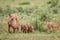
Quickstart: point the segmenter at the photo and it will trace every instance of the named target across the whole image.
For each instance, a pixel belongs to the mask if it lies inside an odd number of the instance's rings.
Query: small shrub
[[[57,10],[53,10],[54,14],[57,14]]]
[[[42,23],[38,23],[37,19],[33,24],[34,24],[35,29],[39,31],[46,32],[46,30],[43,25]]]
[[[46,15],[42,15],[41,17],[41,21],[46,21],[47,17]]]
[[[47,4],[51,4],[53,2],[50,1],[48,2],[47,3]]]
[[[23,10],[23,8],[22,7],[19,7],[15,9],[19,11],[17,12],[22,12]]]
[[[23,3],[19,3],[19,5],[29,5],[31,3],[29,2],[21,2]]]
[[[33,21],[33,24],[35,28],[35,30],[38,30],[38,24],[36,19],[34,23]]]

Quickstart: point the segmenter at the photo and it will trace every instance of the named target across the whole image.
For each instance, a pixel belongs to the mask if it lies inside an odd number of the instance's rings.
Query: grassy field
[[[0,40],[60,40],[60,33],[56,32],[49,33],[45,32],[42,32],[36,31],[33,33],[22,33],[21,31],[17,32],[16,30],[16,33],[10,33],[12,34],[8,33],[7,28],[7,23],[3,21],[5,20],[7,19],[5,19],[3,20],[1,18],[2,22],[1,20],[0,29]],[[4,18],[6,17],[1,17]],[[12,30],[11,29],[11,31],[12,31]]]
[[[46,22],[51,20],[52,21],[56,22],[56,23],[60,22],[59,19],[60,21],[60,0],[58,0],[57,4],[55,1],[57,0],[0,0],[0,40],[60,40],[60,33],[56,32],[49,33],[45,32],[36,31],[33,33],[22,33],[21,31],[14,33],[10,34],[9,32],[8,34],[7,28],[8,30],[7,22],[7,18],[8,14],[12,13],[16,13],[18,15],[19,19],[19,23],[21,24],[30,23],[35,27],[37,28],[35,29],[42,30],[44,29],[40,27],[42,27],[43,24],[43,28]],[[56,4],[55,5],[55,3],[56,3]]]
[[[8,33],[4,33],[0,34],[0,40],[60,40],[60,33],[51,33],[51,34],[40,32],[42,33],[36,32],[34,33],[14,33],[10,34]]]

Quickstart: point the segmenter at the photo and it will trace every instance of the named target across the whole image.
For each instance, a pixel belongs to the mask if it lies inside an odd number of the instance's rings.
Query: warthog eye
[[[13,18],[11,18],[11,21],[13,21]]]

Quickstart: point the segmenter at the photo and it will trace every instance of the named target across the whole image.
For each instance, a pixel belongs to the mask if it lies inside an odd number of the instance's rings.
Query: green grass
[[[49,34],[41,32],[42,33],[37,32],[39,33],[14,33],[10,34],[8,33],[4,33],[0,34],[0,40],[60,40],[60,33],[53,33]]]

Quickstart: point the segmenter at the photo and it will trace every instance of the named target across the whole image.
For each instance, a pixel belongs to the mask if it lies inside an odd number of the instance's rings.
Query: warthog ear
[[[8,15],[12,18],[11,14]]]
[[[8,15],[11,16],[11,14]]]

